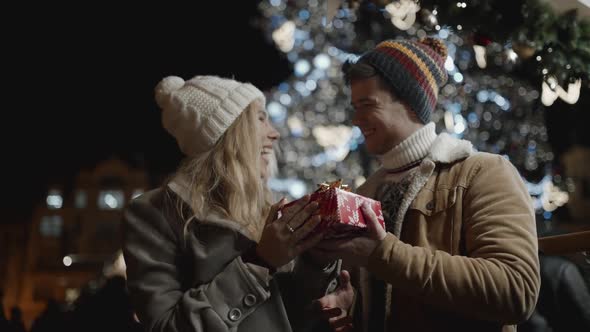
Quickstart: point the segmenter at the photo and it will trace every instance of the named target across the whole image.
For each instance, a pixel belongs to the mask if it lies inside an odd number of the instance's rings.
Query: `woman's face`
[[[261,136],[261,142],[262,150],[260,155],[261,161],[261,179],[267,180],[270,175],[269,172],[269,167],[271,160],[273,152],[273,143],[281,136],[278,132],[272,125],[269,120],[268,115],[265,109],[261,107],[257,114],[260,126],[259,132]]]

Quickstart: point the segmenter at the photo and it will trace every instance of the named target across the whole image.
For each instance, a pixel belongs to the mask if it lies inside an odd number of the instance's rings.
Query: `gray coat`
[[[325,269],[314,267],[300,257],[270,277],[266,268],[241,261],[240,254],[255,244],[232,222],[216,216],[190,223],[185,237],[183,233],[184,222],[175,208],[182,194],[171,185],[145,193],[131,202],[124,212],[124,257],[127,267],[128,287],[137,315],[147,331],[269,331],[318,330],[318,322],[308,309],[312,300],[322,296],[335,287],[335,278],[338,272],[337,263]]]

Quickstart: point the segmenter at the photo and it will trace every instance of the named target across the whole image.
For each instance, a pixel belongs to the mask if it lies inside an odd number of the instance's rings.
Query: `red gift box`
[[[368,202],[370,207],[375,213],[381,226],[385,228],[383,215],[380,202],[351,192],[346,185],[342,185],[341,180],[333,182],[320,184],[318,189],[310,195],[310,202],[314,201],[319,203],[319,213],[322,217],[321,223],[315,228],[313,232],[323,231],[329,229],[326,233],[326,238],[344,237],[355,236],[366,232],[367,225],[361,207],[364,202]],[[299,201],[298,200],[285,204],[284,209],[294,204]]]

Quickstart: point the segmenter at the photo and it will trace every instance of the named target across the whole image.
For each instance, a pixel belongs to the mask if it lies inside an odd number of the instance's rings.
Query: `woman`
[[[125,231],[124,256],[127,266],[128,286],[138,317],[148,331],[288,331],[308,328],[305,307],[315,299],[325,307],[344,302],[349,306],[352,301],[352,289],[346,280],[331,297],[325,296],[338,272],[334,263],[323,268],[297,256],[320,241],[323,235],[310,233],[321,219],[316,213],[317,204],[303,200],[276,217],[285,200],[271,206],[271,194],[266,185],[270,169],[274,143],[280,136],[268,121],[263,94],[252,85],[214,76],[197,76],[188,81],[172,76],[162,80],[156,88],[156,100],[161,108],[164,128],[174,137],[187,158],[165,187],[148,192],[134,200],[125,211],[124,223]],[[335,323],[334,313],[329,321],[339,330],[344,323]],[[343,294],[333,301],[334,294]]]

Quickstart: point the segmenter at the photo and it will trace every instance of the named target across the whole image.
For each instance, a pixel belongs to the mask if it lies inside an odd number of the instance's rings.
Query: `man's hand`
[[[379,223],[377,217],[371,208],[365,202],[361,208],[364,217],[367,222],[368,231],[366,235],[353,238],[328,240],[326,238],[312,249],[312,254],[315,259],[321,261],[328,261],[338,259],[342,259],[348,264],[352,266],[366,266],[368,262],[368,258],[375,249],[386,236],[386,232]]]
[[[352,317],[346,314],[352,305],[354,300],[354,291],[352,286],[350,283],[350,276],[347,270],[342,270],[339,277],[340,279],[339,287],[333,292],[315,301],[314,305],[321,313],[322,318],[327,320],[333,331],[338,332],[344,332],[352,330]]]

